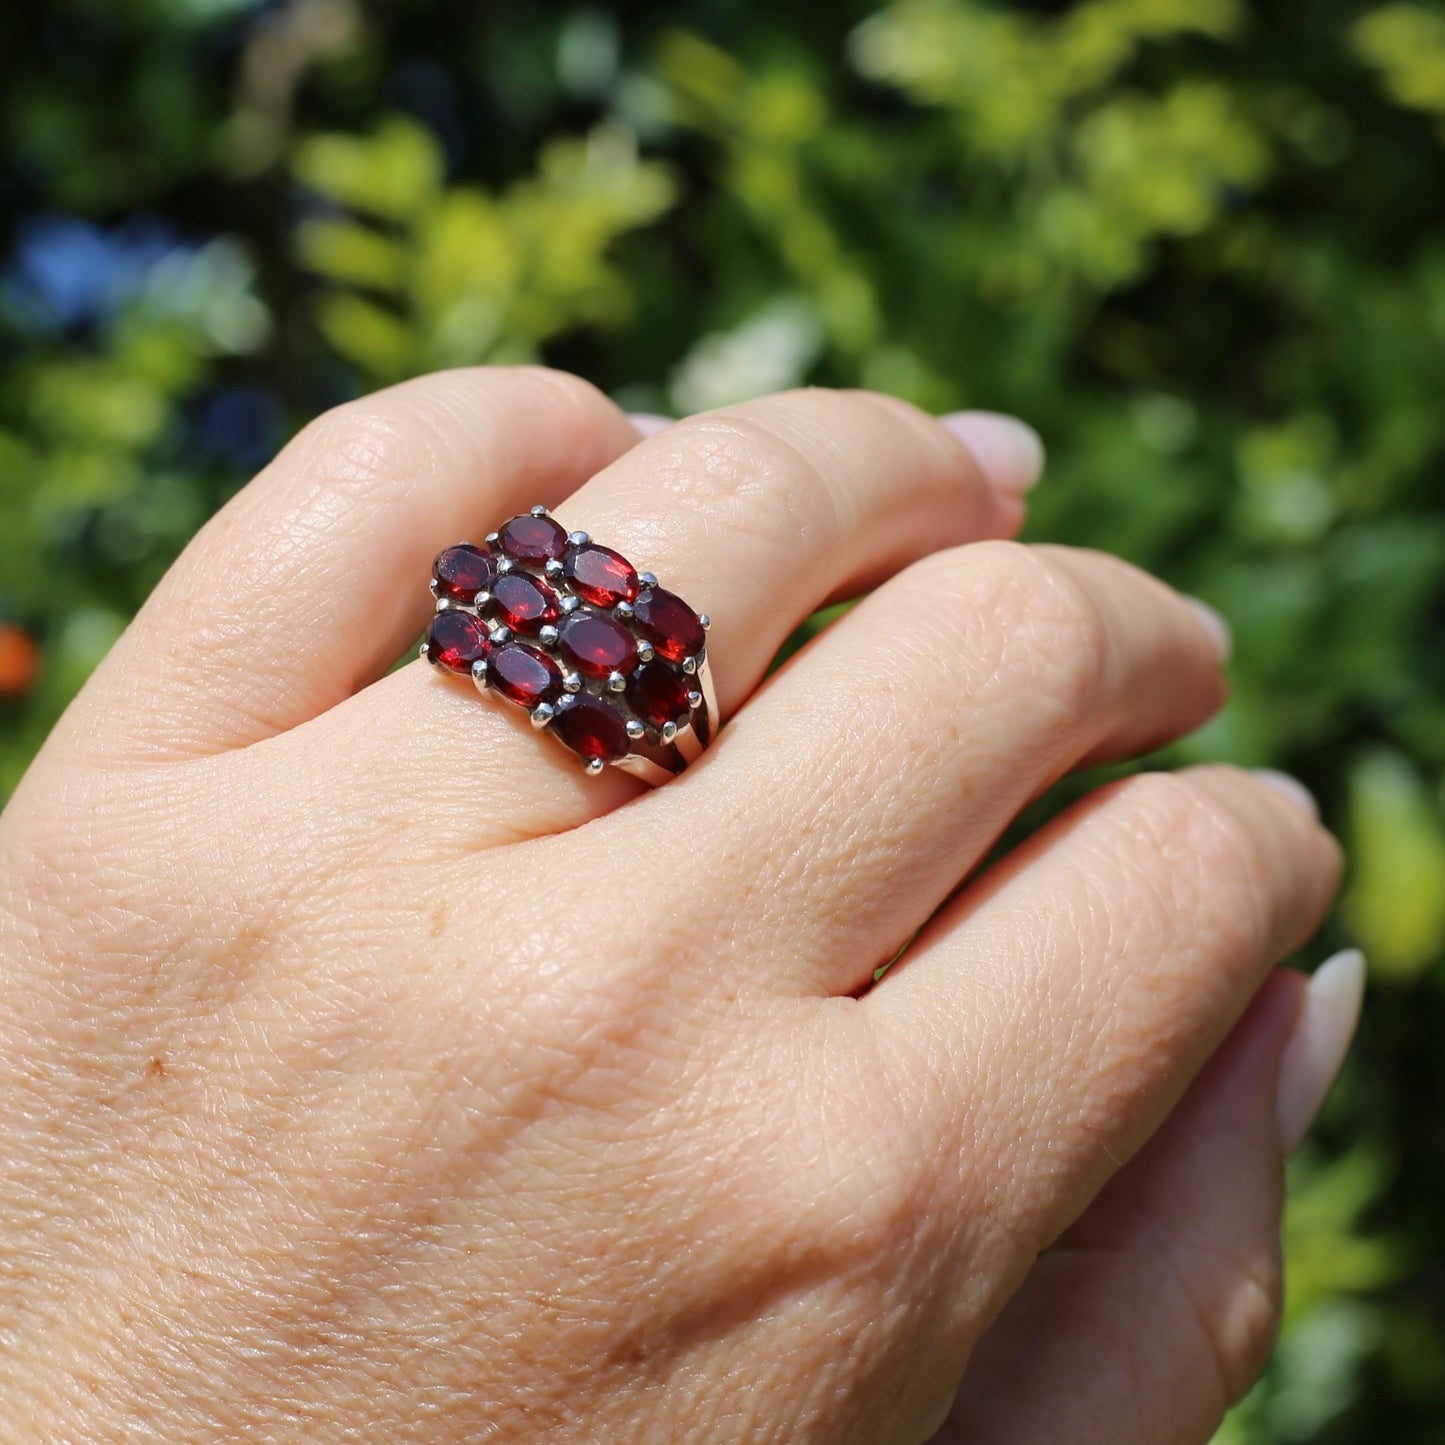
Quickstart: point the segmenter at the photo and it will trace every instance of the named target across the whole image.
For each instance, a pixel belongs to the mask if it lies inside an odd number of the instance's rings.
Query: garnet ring
[[[593,542],[586,532],[567,533],[541,505],[488,535],[483,546],[461,542],[436,557],[430,585],[438,606],[421,647],[421,656],[443,671],[470,676],[480,691],[526,709],[535,728],[548,732],[578,756],[592,775],[610,763],[655,784],[666,780],[698,757],[714,733],[718,713],[705,646],[709,620],[616,552]]]

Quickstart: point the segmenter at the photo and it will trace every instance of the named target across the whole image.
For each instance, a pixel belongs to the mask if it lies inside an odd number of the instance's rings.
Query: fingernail
[[[1011,497],[1021,497],[1035,486],[1043,470],[1045,455],[1044,443],[1034,429],[1018,419],[1004,414],[984,411],[962,411],[941,416],[939,421],[971,451],[990,483],[999,491]]]
[[[1320,816],[1318,805],[1313,795],[1301,782],[1289,775],[1276,770],[1260,768],[1254,770],[1254,775],[1262,782],[1274,788],[1315,819]]]
[[[1286,1154],[1293,1152],[1306,1136],[1340,1071],[1360,1017],[1366,971],[1364,956],[1358,949],[1348,949],[1333,956],[1317,969],[1306,986],[1301,1010],[1281,1059],[1276,1094],[1276,1121],[1279,1143]]]
[[[656,414],[638,413],[630,414],[629,418],[635,429],[645,437],[650,437],[672,426],[675,421],[671,418]]]
[[[1196,597],[1185,598],[1194,609],[1210,635],[1220,663],[1227,662],[1232,653],[1233,647],[1232,629],[1223,615],[1209,604]]]

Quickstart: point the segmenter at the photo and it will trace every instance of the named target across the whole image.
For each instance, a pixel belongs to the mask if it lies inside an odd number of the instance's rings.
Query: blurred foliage
[[[294,172],[312,191],[343,209],[343,214],[310,216],[297,227],[297,252],[305,265],[329,284],[316,303],[319,332],[367,385],[378,385],[441,367],[533,359],[543,342],[582,323],[621,325],[630,316],[630,279],[606,260],[616,236],[654,220],[670,206],[674,195],[665,166],[639,161],[634,135],[622,126],[600,127],[584,139],[562,138],[542,146],[535,174],[516,182],[499,198],[473,187],[443,185],[441,152],[427,131],[412,120],[393,117],[367,140],[329,134],[307,138],[296,147]]]
[[[1038,424],[1052,451],[1029,531],[1130,556],[1221,607],[1238,632],[1230,708],[1165,761],[1222,757],[1288,768],[1316,789],[1352,860],[1340,910],[1319,948],[1359,940],[1375,965],[1363,1035],[1313,1144],[1293,1165],[1288,1320],[1275,1365],[1222,1432],[1228,1443],[1434,1441],[1445,1437],[1445,1065],[1445,616],[1445,8],[1364,0],[1056,0],[1037,3],[685,0],[617,6],[411,0],[51,0],[0,14],[0,797],[8,791],[73,691],[193,529],[311,413],[367,388],[440,365],[537,357],[586,373],[636,409],[693,410],[804,381],[884,388],[935,410],[968,404],[1013,409]]]

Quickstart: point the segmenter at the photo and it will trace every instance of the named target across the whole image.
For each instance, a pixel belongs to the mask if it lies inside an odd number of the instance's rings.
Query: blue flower
[[[52,334],[88,328],[105,321],[141,293],[156,265],[174,256],[190,257],[197,248],[181,241],[169,227],[149,216],[135,216],[108,230],[73,216],[51,215],[31,218],[19,226],[13,258],[0,285],[4,309],[12,323],[32,333]]]

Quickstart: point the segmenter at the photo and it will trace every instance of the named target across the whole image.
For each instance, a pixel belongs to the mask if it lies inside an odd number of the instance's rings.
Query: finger
[[[490,368],[447,372],[400,385],[328,413],[315,421],[203,528],[154,592],[89,689],[75,720],[75,733],[95,747],[171,755],[222,751],[283,731],[324,711],[382,673],[418,636],[432,607],[425,587],[431,560],[445,545],[486,530],[498,516],[538,501],[555,501],[637,442],[638,435],[621,411],[580,379],[539,368]]]
[[[1023,513],[1017,491],[1036,475],[1037,443],[1019,422],[973,415],[947,426],[902,402],[866,394],[812,391],[776,396],[676,423],[606,468],[557,509],[559,520],[623,554],[712,618],[707,648],[724,717],[748,694],[796,625],[824,601],[857,593],[936,546],[1014,531]],[[470,819],[478,843],[554,831],[603,813],[643,790],[634,778],[613,770],[595,779],[581,778],[578,759],[528,727],[526,717],[503,703],[479,708],[470,684],[418,667],[403,669],[325,720],[317,753],[349,758],[348,773],[374,800],[378,786],[398,807],[445,792],[455,817]],[[974,448],[991,456],[989,474],[976,461]]]
[[[948,1081],[929,1094],[930,1119],[946,1157],[966,1158],[969,1177],[988,1180],[990,1204],[979,1213],[1009,1239],[1048,1242],[1078,1214],[1112,1170],[1152,1133],[1242,1012],[1270,966],[1306,939],[1319,923],[1339,878],[1339,848],[1298,798],[1261,777],[1221,766],[1132,778],[1075,806],[968,889],[935,919],[863,1004],[900,1062],[900,1079]]]
[[[1013,418],[974,412],[939,420],[889,396],[817,389],[774,395],[674,423],[594,478],[558,509],[561,520],[623,553],[712,618],[708,648],[723,714],[730,715],[755,686],[785,640],[807,616],[828,602],[858,595],[924,555],[964,541],[1011,536],[1023,518],[1021,495],[1038,478],[1044,455],[1033,431]]]
[[[1284,971],[1269,980],[1231,1035],[1145,1150],[1116,1176],[1054,1248],[1047,1251],[973,1354],[946,1426],[933,1445],[1004,1441],[1033,1445],[1065,1439],[1076,1445],[1207,1445],[1223,1416],[1262,1371],[1276,1332],[1280,1293],[1281,1151],[1273,1100],[1282,1052],[1300,1017],[1306,980]]]
[[[696,830],[684,867],[698,879],[729,878],[731,886],[697,899],[700,910],[748,897],[749,907],[712,924],[726,929],[746,967],[755,956],[790,960],[780,987],[843,994],[862,986],[937,908],[1029,799],[1080,762],[1140,751],[1199,725],[1224,697],[1218,636],[1186,599],[1137,569],[1103,554],[1005,543],[966,547],[933,557],[881,589],[821,637],[748,706],[715,746],[708,763],[632,821],[665,837],[688,817],[712,824]]]

